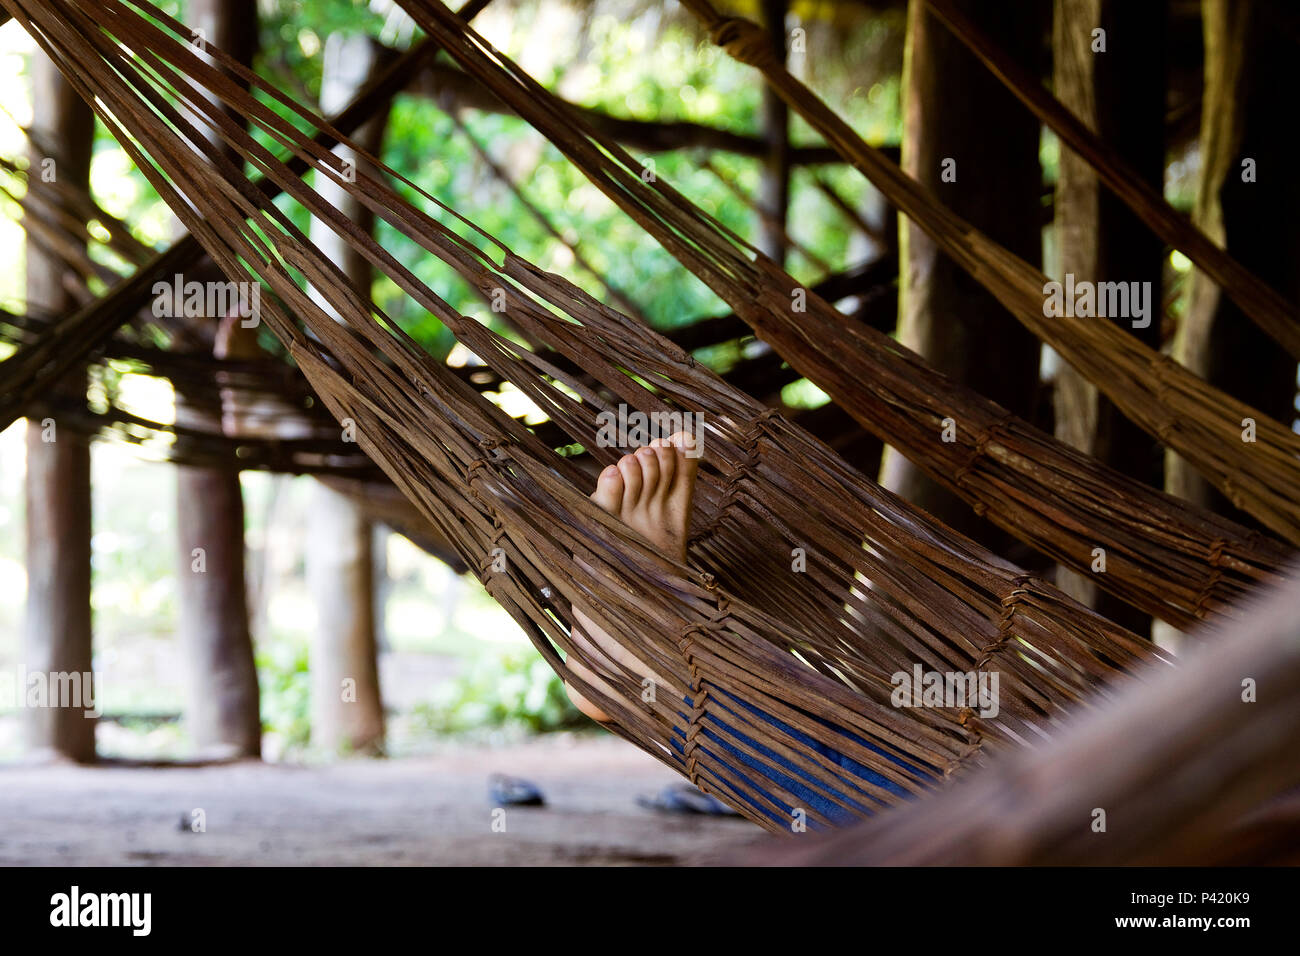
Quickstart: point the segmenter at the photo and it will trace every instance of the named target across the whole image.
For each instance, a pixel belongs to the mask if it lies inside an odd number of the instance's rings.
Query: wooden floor
[[[206,767],[18,766],[0,767],[0,865],[516,865],[669,864],[690,862],[722,847],[754,839],[761,831],[739,820],[665,815],[640,808],[635,800],[681,778],[619,739],[550,737],[501,749],[452,749],[434,757],[397,760],[355,760],[322,767],[290,767],[247,763]],[[522,776],[539,785],[549,801],[545,808],[507,808],[504,832],[493,832],[487,781],[493,771]],[[196,808],[204,812],[206,832],[191,831]]]

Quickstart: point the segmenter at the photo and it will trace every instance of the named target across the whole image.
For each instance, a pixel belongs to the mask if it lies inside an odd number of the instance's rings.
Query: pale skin
[[[683,431],[668,438],[660,438],[603,470],[590,500],[627,525],[666,556],[685,564],[688,528],[699,459],[685,454],[694,448],[692,437]],[[603,662],[606,670],[613,671],[615,661],[634,673],[666,683],[594,621],[575,607],[574,614],[577,625],[572,638],[594,661]],[[566,682],[566,692],[582,714],[604,723],[612,718]],[[584,665],[574,654],[567,662],[576,675],[614,697],[616,693],[601,676]]]

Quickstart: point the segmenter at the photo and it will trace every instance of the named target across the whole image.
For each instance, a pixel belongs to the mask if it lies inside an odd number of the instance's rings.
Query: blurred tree
[[[27,530],[26,559],[28,582],[23,652],[27,669],[51,680],[57,675],[81,675],[78,680],[88,680],[92,668],[91,573],[91,507],[89,439],[55,417],[28,421],[26,497]],[[32,59],[33,95],[29,188],[39,189],[56,181],[87,189],[95,119],[90,109],[44,53],[35,52]],[[35,755],[53,755],[89,762],[95,757],[95,720],[84,715],[90,702],[76,699],[68,706],[26,707],[26,747]],[[60,258],[29,238],[27,244],[27,308],[34,314],[60,318],[75,306]],[[55,390],[70,402],[84,402],[86,391],[85,369],[76,369]]]

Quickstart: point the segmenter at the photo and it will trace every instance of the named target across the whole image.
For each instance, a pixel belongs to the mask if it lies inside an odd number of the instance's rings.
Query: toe
[[[591,498],[595,503],[608,512],[617,514],[622,502],[624,491],[624,481],[617,466],[611,465],[603,470],[599,477],[596,489]]]
[[[672,489],[677,470],[678,451],[665,439],[658,439],[651,445],[656,455],[659,473],[659,484],[656,497],[662,500],[666,499]]]
[[[617,464],[624,488],[622,498],[622,508],[634,508],[640,499],[643,485],[642,470],[637,458],[633,453],[622,457]]]
[[[637,450],[635,457],[639,463],[642,476],[642,485],[641,502],[658,499],[662,496],[661,479],[657,453],[654,449],[647,446]]]
[[[668,440],[677,450],[677,472],[682,479],[689,481],[693,480],[698,468],[699,461],[702,454],[702,438],[683,431],[674,434]]]

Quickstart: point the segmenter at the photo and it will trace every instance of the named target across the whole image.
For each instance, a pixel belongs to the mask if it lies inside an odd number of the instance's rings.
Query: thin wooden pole
[[[769,84],[763,86],[760,119],[762,135],[767,147],[758,188],[759,228],[757,247],[779,265],[784,266],[788,254],[787,223],[790,198],[790,176],[789,107]],[[789,7],[788,0],[761,0],[761,11],[772,52],[782,63],[786,62],[785,20]]]
[[[1300,259],[1300,235],[1294,225],[1300,213],[1300,194],[1293,171],[1300,140],[1295,121],[1279,119],[1293,113],[1298,64],[1295,40],[1300,24],[1295,5],[1208,0],[1203,4],[1205,49],[1204,104],[1199,152],[1202,167],[1193,220],[1235,257],[1295,303],[1300,303],[1297,263]],[[1296,359],[1274,347],[1266,335],[1248,322],[1239,300],[1213,282],[1211,273],[1193,271],[1190,297],[1174,348],[1177,359],[1210,383],[1288,426],[1296,416]],[[1168,490],[1225,514],[1235,514],[1231,503],[1184,458],[1171,452],[1166,459]]]

